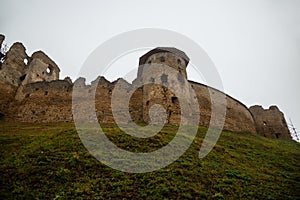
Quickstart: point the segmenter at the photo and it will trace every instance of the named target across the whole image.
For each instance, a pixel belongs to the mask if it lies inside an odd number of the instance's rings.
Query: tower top
[[[153,55],[153,54],[162,53],[172,53],[183,59],[185,62],[185,66],[187,66],[189,62],[190,59],[189,58],[184,52],[176,48],[172,47],[158,47],[154,49],[153,49],[142,56],[139,61],[139,65],[142,65],[146,63],[149,57]]]

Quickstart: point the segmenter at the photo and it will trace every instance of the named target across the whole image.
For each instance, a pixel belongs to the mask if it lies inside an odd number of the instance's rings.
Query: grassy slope
[[[268,139],[255,134],[242,132],[238,133],[223,132],[217,144],[208,156],[202,159],[198,159],[199,148],[207,128],[200,127],[198,134],[188,151],[174,163],[160,170],[151,173],[137,174],[126,173],[114,170],[102,164],[92,157],[83,146],[77,134],[75,129],[71,123],[41,124],[18,124],[0,123],[0,143],[1,147],[0,154],[0,170],[1,176],[0,199],[67,199],[81,198],[88,199],[105,199],[109,198],[116,199],[124,198],[129,199],[160,199],[164,198],[181,199],[197,198],[210,199],[296,199],[300,197],[300,145],[293,141],[289,141]],[[130,148],[135,151],[153,150],[167,144],[172,138],[177,129],[176,127],[167,127],[159,135],[147,140],[133,140],[125,136],[113,125],[106,125],[107,135],[116,143],[123,148]]]

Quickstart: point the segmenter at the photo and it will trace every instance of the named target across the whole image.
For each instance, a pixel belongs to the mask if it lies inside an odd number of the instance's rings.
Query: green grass
[[[0,157],[1,161],[0,166],[1,180],[0,193],[0,199],[166,199],[274,199],[300,199],[300,145],[296,142],[277,139],[268,139],[255,134],[244,132],[235,133],[224,131],[214,149],[203,159],[198,158],[199,150],[207,129],[199,126],[198,134],[190,148],[174,163],[164,168],[154,172],[137,174],[121,172],[110,168],[96,160],[83,146],[72,123],[38,124],[6,123],[1,122],[0,127]],[[114,124],[106,124],[104,130],[111,140],[121,148],[132,151],[147,152],[160,148],[172,140],[179,127],[166,127],[156,136],[146,139],[137,139],[124,135]]]

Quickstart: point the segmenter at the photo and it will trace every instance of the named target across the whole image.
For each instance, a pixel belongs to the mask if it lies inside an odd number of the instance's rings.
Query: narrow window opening
[[[177,75],[177,77],[178,81],[182,84],[184,84],[184,78],[180,73],[180,71]]]
[[[46,68],[46,73],[49,75],[51,75],[53,71],[53,69],[54,69],[52,65],[48,65],[47,70]]]
[[[155,80],[152,76],[150,79],[151,84],[152,83],[156,82],[155,81]]]
[[[263,121],[263,125],[266,126],[267,124],[267,122],[265,121]]]
[[[161,78],[162,84],[165,85],[167,84],[168,80],[168,75],[164,74],[161,76]]]
[[[165,62],[165,57],[161,56],[160,58],[160,62]]]
[[[28,59],[26,58],[23,60],[25,65],[29,64],[28,63]]]
[[[173,104],[176,104],[178,102],[178,98],[176,97],[172,97],[171,100]]]

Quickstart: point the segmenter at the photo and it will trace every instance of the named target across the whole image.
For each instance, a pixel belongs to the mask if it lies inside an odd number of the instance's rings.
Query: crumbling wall
[[[21,76],[24,71],[26,66],[23,59],[27,59],[28,56],[27,56],[25,47],[20,43],[16,43],[11,46],[11,47],[4,58],[5,58],[3,63],[1,63],[0,72],[0,111],[2,118],[12,119],[8,114],[12,103],[15,99],[14,98],[17,90],[20,83],[19,77]],[[4,39],[4,35],[2,38],[1,36],[1,43],[2,43]]]
[[[7,53],[5,57],[4,61],[1,65],[0,70],[0,79],[8,84],[16,86],[23,85],[40,81],[50,81],[59,79],[59,74],[60,70],[53,60],[50,59],[46,54],[41,51],[38,51],[32,54],[30,58],[26,53],[26,49],[22,43],[16,41],[11,47]]]
[[[19,91],[18,89],[19,101],[14,102],[10,109],[10,115],[14,115],[14,119],[17,121],[26,122],[44,122],[67,121],[72,121],[72,114],[71,109],[72,101],[71,97],[72,91],[72,84],[66,81],[60,80],[49,82],[38,82],[25,85],[20,87]]]
[[[30,59],[30,61],[27,69],[23,76],[24,80],[22,81],[22,85],[26,85],[27,84],[41,81],[45,81],[49,82],[53,80],[58,80],[59,78],[59,74],[60,70],[58,66],[44,53],[42,51],[38,51],[34,53],[33,53]]]
[[[200,118],[199,124],[203,126],[209,126],[212,112],[212,104],[211,96],[226,95],[226,104],[216,106],[220,108],[226,105],[226,112],[224,129],[232,131],[243,131],[256,132],[266,137],[291,139],[290,134],[282,112],[274,105],[265,111],[261,106],[254,106],[249,109],[239,101],[215,89],[205,85],[191,81],[189,83],[195,92],[196,96],[189,90],[185,90],[183,86],[186,84],[183,80],[187,78],[186,69],[189,59],[184,53],[173,48],[155,48],[140,58],[140,64],[137,79],[131,84],[122,79],[112,82],[107,81],[104,77],[99,77],[88,86],[83,78],[77,79],[73,84],[69,77],[64,80],[59,80],[59,67],[46,55],[42,51],[35,52],[30,58],[26,53],[26,48],[20,43],[15,43],[7,53],[5,59],[0,68],[0,119],[25,122],[44,122],[73,121],[72,104],[83,108],[79,113],[75,113],[79,118],[87,119],[91,117],[88,112],[92,107],[96,107],[96,115],[100,123],[115,123],[115,117],[112,112],[112,96],[115,88],[119,87],[119,97],[115,99],[117,106],[124,102],[125,96],[132,93],[128,107],[127,105],[116,113],[123,123],[138,122],[150,122],[149,113],[153,104],[161,104],[166,111],[167,124],[179,125],[182,119],[180,103],[176,93],[180,93],[188,99],[195,99],[199,102]],[[146,69],[142,64],[158,64],[171,66],[172,69],[167,68],[150,73],[144,73]],[[153,83],[138,87],[144,79]],[[124,110],[129,111],[131,119],[127,119]],[[169,90],[170,86],[174,87],[175,91]],[[85,100],[95,99],[94,103]],[[77,93],[72,93],[76,86]],[[94,97],[92,91],[96,91]],[[176,73],[170,72],[175,69]],[[0,38],[0,43],[4,41]],[[183,102],[188,104],[192,102]]]
[[[75,93],[73,91],[73,106],[76,108],[80,107],[80,111],[75,113],[78,120],[84,119],[90,121],[92,118],[91,112],[93,106],[95,107],[96,115],[99,123],[115,123],[115,117],[112,111],[112,97],[114,89],[117,84],[120,90],[118,90],[119,98],[115,99],[117,105],[124,105],[124,110],[117,110],[115,114],[117,114],[121,120],[119,120],[123,123],[136,122],[142,122],[142,97],[143,97],[141,88],[136,88],[131,84],[122,79],[116,80],[118,81],[110,82],[103,77],[99,77],[89,85],[85,85],[85,79],[81,78],[77,79],[74,83],[74,87],[76,88]],[[124,103],[125,95],[131,92],[133,92],[128,105]],[[130,118],[127,118],[123,111],[129,112]],[[93,97],[93,91],[95,91],[95,95]],[[94,99],[94,101],[90,101],[90,99]]]
[[[7,82],[0,79],[0,109],[1,119],[5,119],[4,118],[12,120],[14,118],[12,118],[7,114],[10,113],[11,104],[15,101],[15,95],[17,88],[16,86],[9,84],[7,84]]]
[[[21,81],[20,78],[24,73],[26,69],[26,64],[25,64],[29,57],[26,53],[26,50],[22,43],[17,42],[13,44],[7,53],[4,61],[2,64],[0,71],[0,79],[8,84],[16,86],[20,85]]]
[[[283,113],[279,110],[277,106],[270,106],[269,109],[265,109],[261,106],[256,105],[249,108],[251,112],[254,119],[257,133],[269,138],[280,138],[291,139],[291,136],[284,117]]]

